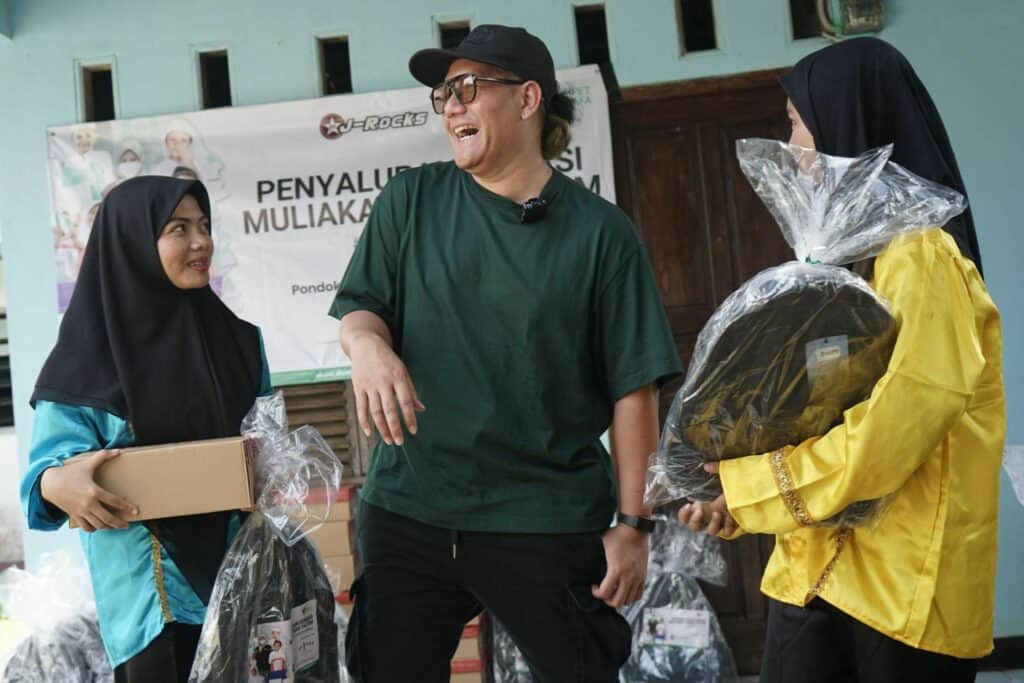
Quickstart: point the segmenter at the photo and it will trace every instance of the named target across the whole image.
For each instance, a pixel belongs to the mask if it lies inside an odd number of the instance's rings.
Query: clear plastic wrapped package
[[[6,565],[16,563],[22,560],[24,556],[23,535],[24,518],[19,508],[15,505],[8,506],[0,506],[0,565]]]
[[[71,683],[105,683],[113,681],[113,673],[100,636],[89,576],[84,563],[74,561],[66,551],[42,555],[34,573],[12,567],[0,575],[0,604],[6,617],[25,626],[26,634],[9,653],[0,653],[0,669],[4,683],[49,683],[56,681]]]
[[[633,636],[632,656],[620,671],[620,683],[727,683],[738,679],[732,654],[712,608],[695,579],[678,572],[670,572],[649,577],[642,599],[621,611],[630,625]]]
[[[651,535],[648,569],[648,580],[665,573],[679,573],[718,586],[726,586],[728,578],[727,566],[722,550],[722,539],[702,532],[695,532],[677,523],[676,516],[680,503],[660,509],[657,514],[655,528]]]
[[[348,617],[344,609],[336,603],[335,608],[335,620],[338,664],[339,670],[339,683],[351,683],[351,679],[346,668],[345,643],[348,624]]]
[[[257,443],[255,461],[258,485],[256,510],[248,516],[222,562],[207,611],[190,681],[236,682],[257,679],[291,681],[297,683],[336,683],[340,681],[335,599],[318,553],[304,536],[324,522],[341,483],[341,465],[317,431],[307,426],[288,434],[282,395],[259,399],[243,424],[243,434]]]
[[[1006,446],[1004,452],[1003,465],[1010,479],[1014,491],[1019,502],[1024,506],[1024,446],[1018,445]]]
[[[729,296],[713,314],[698,337],[685,380],[670,408],[658,451],[651,457],[645,501],[653,506],[680,499],[710,501],[721,493],[720,480],[702,469],[706,462],[768,452],[822,434],[841,420],[843,411],[866,398],[887,367],[898,332],[898,321],[868,283],[844,266],[876,257],[896,236],[930,226],[941,226],[964,210],[965,198],[953,190],[918,177],[888,161],[892,146],[875,149],[855,159],[835,157],[776,141],[755,139],[736,142],[740,166],[778,223],[798,260],[761,271]],[[859,501],[823,524],[854,525],[870,520],[877,501]]]
[[[493,683],[534,683],[534,678],[521,652],[515,644],[507,630],[493,615],[489,615],[488,620],[491,636],[491,653],[492,659]]]

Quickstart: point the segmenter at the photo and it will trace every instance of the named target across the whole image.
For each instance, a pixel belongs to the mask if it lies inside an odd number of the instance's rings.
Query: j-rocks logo
[[[382,115],[370,115],[360,119],[346,119],[338,114],[330,113],[323,117],[320,122],[320,131],[323,137],[329,140],[338,138],[345,134],[358,130],[366,132],[392,130],[426,125],[429,116],[427,111],[410,111],[397,114]]]

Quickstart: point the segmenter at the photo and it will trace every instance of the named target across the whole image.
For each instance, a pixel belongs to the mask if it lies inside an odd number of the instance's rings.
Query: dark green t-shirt
[[[599,438],[611,422],[615,400],[646,384],[663,382],[681,371],[679,360],[645,252],[630,221],[618,208],[556,171],[540,195],[549,203],[545,219],[521,224],[520,205],[488,191],[451,162],[424,165],[395,176],[380,194],[329,313],[338,318],[356,309],[374,312],[387,323],[426,411],[418,416],[419,430],[400,447],[378,443],[362,493],[366,501],[432,525],[461,530],[546,533],[595,531],[607,527],[615,510],[614,468]]]

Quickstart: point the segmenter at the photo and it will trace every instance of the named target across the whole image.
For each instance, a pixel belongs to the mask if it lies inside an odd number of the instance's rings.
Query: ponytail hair
[[[544,159],[548,160],[558,157],[569,145],[572,137],[571,128],[574,117],[575,104],[573,100],[563,92],[557,92],[546,106],[545,115],[541,136],[541,148]]]

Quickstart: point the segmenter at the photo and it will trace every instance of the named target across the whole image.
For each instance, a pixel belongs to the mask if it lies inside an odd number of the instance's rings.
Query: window
[[[470,27],[468,22],[464,21],[462,22],[451,22],[439,24],[440,42],[441,49],[453,49],[459,45],[468,35],[470,31]]]
[[[712,0],[678,0],[678,18],[681,25],[680,29],[683,40],[682,53],[689,53],[717,49],[717,43],[712,6]]]
[[[83,113],[85,121],[106,121],[116,118],[114,102],[112,69],[110,64],[83,66],[81,71],[83,103]]]
[[[790,11],[793,39],[800,39],[819,37],[822,32],[818,16],[816,0],[790,0]]]
[[[610,62],[610,56],[605,11],[602,5],[577,7],[575,11],[576,34],[580,64],[606,64]]]
[[[199,64],[202,96],[201,107],[205,109],[228,106],[232,105],[229,70],[228,65],[228,55],[226,49],[217,51],[199,53]]]
[[[322,79],[322,95],[328,95],[339,94],[352,92],[352,85],[349,46],[347,38],[343,37],[318,39]]]

